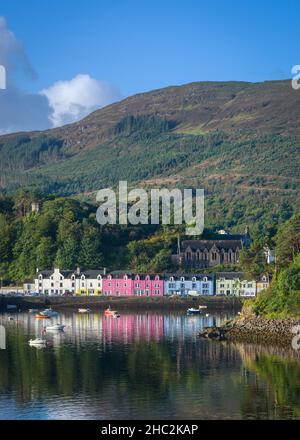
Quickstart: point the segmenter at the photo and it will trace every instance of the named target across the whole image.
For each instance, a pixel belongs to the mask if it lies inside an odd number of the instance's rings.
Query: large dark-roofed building
[[[224,234],[222,239],[210,240],[185,240],[180,243],[179,242],[177,254],[172,255],[172,261],[181,266],[201,269],[210,268],[219,265],[232,265],[239,262],[240,253],[244,245],[248,242],[249,236]]]

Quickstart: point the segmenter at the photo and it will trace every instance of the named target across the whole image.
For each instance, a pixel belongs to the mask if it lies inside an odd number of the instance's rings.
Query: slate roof
[[[216,279],[224,278],[227,279],[234,280],[232,279],[237,279],[244,280],[245,278],[245,274],[242,272],[217,272],[216,275]]]
[[[213,278],[214,277],[210,274],[204,274],[206,273],[200,274],[194,274],[190,273],[186,274],[177,274],[167,273],[169,274],[164,274],[164,280],[169,281],[172,276],[176,282],[177,281],[180,280],[183,276],[185,279],[185,281],[190,281],[195,277],[197,281],[201,281],[205,276],[208,280],[212,280]]]
[[[187,248],[191,248],[192,251],[196,251],[198,248],[200,251],[204,251],[205,249],[209,250],[215,246],[216,246],[219,251],[223,249],[227,251],[227,250],[231,249],[233,250],[238,249],[242,249],[243,245],[241,240],[237,240],[233,239],[234,240],[186,240],[182,242],[181,247],[183,252],[185,252]]]

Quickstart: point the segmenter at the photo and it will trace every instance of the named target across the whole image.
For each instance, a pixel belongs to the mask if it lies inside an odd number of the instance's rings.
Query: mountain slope
[[[249,222],[270,221],[275,217],[284,216],[299,208],[300,116],[300,92],[293,90],[289,81],[274,81],[262,83],[230,82],[226,83],[195,83],[152,91],[134,96],[96,111],[81,121],[67,126],[42,132],[14,134],[0,137],[0,190],[11,192],[21,187],[38,188],[45,192],[68,195],[91,192],[109,185],[117,185],[118,181],[124,179],[135,185],[151,186],[158,185],[189,187],[204,187],[207,195],[208,222],[232,225]]]

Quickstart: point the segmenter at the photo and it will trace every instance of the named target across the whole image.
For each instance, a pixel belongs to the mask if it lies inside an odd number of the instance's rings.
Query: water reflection
[[[300,418],[300,367],[299,358],[278,349],[200,340],[197,335],[201,327],[219,324],[232,317],[228,315],[188,316],[184,314],[148,313],[122,313],[119,319],[106,318],[100,313],[85,314],[63,313],[52,319],[53,323],[60,322],[66,325],[65,331],[46,334],[47,339],[52,343],[51,347],[39,350],[28,346],[28,339],[38,335],[46,324],[25,313],[12,322],[7,321],[7,316],[2,315],[2,322],[7,330],[7,350],[0,350],[0,418],[89,418],[93,419],[110,418],[202,418]]]

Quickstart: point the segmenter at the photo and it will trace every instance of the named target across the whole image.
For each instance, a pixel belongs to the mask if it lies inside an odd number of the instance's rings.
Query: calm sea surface
[[[14,314],[14,321],[9,321],[6,314],[0,316],[0,323],[6,327],[6,350],[0,350],[0,419],[213,419],[287,419],[300,418],[300,360],[279,349],[240,344],[214,342],[200,339],[197,334],[202,327],[219,324],[232,317],[227,314],[215,314],[207,316],[187,316],[183,313],[122,312],[120,319],[105,318],[101,311],[86,315],[69,312],[51,320],[67,325],[63,333],[50,333],[46,335],[50,345],[41,349],[28,346],[28,339],[39,335],[44,324],[27,313]]]

